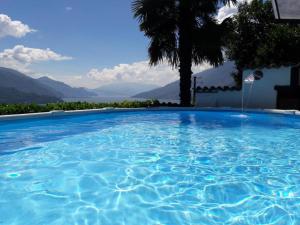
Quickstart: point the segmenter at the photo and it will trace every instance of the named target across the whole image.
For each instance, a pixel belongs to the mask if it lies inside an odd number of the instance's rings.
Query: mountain
[[[234,62],[227,62],[220,66],[215,68],[209,69],[194,75],[197,77],[197,87],[207,87],[216,86],[214,87],[223,86],[235,86],[235,82],[231,75],[231,74],[235,69]],[[179,100],[179,80],[169,84],[163,87],[144,92],[138,94],[133,96],[135,98],[156,99],[171,100]]]
[[[146,84],[140,84],[134,83],[123,82],[119,83],[115,83],[102,86],[96,89],[91,90],[99,95],[97,96],[106,97],[130,97],[144,91],[148,91],[160,87],[156,85]]]
[[[157,88],[149,91],[143,92],[133,96],[133,98],[155,99],[172,100],[178,100],[179,98],[179,81],[175,81],[163,87]]]
[[[15,70],[6,68],[0,67],[0,92],[1,96],[0,101],[2,103],[27,103],[34,102],[41,103],[54,102],[61,101],[60,97],[60,93],[59,93],[52,89],[42,84],[38,81],[26,75]]]
[[[42,77],[37,79],[40,83],[52,89],[61,94],[61,97],[66,98],[84,98],[93,97],[97,96],[97,94],[93,92],[87,90],[83,88],[75,88],[70,86],[66,84],[65,83],[50,79],[51,78],[46,77]]]
[[[0,90],[0,104],[3,103],[9,103],[13,104],[20,103],[32,103],[41,104],[55,102],[62,101],[56,97],[52,96],[43,96],[32,93],[29,93],[21,92],[13,88],[5,88],[1,87]]]
[[[21,92],[28,93],[34,93],[38,95],[45,96],[53,96],[60,97],[60,94],[58,93],[54,90],[42,84],[38,81],[22,73],[15,70],[6,68],[0,67],[0,88],[13,88]]]
[[[197,86],[200,87],[213,87],[211,86],[218,87],[223,87],[225,86],[232,87],[236,86],[236,83],[232,75],[232,73],[236,70],[234,62],[229,61],[227,62],[226,62],[222,65],[218,67],[212,68],[196,74],[194,76],[198,77],[197,78]]]

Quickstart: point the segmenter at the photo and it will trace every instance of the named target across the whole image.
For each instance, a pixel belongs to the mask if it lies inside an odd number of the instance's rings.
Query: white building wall
[[[226,107],[241,108],[242,101],[241,92],[241,91],[220,91],[216,93],[198,93],[196,98],[197,106],[202,107]]]
[[[264,75],[262,79],[254,82],[251,92],[250,90],[250,84],[244,84],[244,106],[247,108],[260,108],[271,109],[276,108],[277,92],[274,88],[277,85],[290,85],[290,67],[284,67],[286,68],[274,69],[264,69],[263,72]],[[196,96],[196,100],[197,106],[204,107],[228,107],[241,108],[242,104],[242,91],[219,91],[216,93],[198,93]],[[246,70],[243,74],[243,80],[254,71]]]

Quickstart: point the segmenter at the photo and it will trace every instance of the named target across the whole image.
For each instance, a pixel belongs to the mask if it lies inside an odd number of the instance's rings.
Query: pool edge
[[[108,108],[98,109],[82,110],[62,111],[64,110],[46,112],[38,113],[18,114],[8,115],[0,115],[0,121],[22,120],[23,119],[45,118],[49,118],[63,116],[81,115],[96,114],[102,113],[123,112],[149,111],[225,111],[240,112],[243,110],[236,108],[230,108],[226,107],[222,108],[200,107],[153,107],[149,108]],[[265,113],[276,114],[291,115],[300,116],[300,111],[294,110],[289,110],[267,109],[248,109],[243,112],[250,113]]]

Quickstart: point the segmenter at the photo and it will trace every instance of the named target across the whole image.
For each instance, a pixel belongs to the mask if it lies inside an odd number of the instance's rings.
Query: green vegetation
[[[275,20],[271,1],[254,0],[250,3],[246,2],[240,5],[239,4],[238,14],[231,19],[227,19],[225,22],[228,28],[227,30],[231,30],[225,42],[226,44],[226,51],[228,59],[235,61],[237,69],[241,72],[245,69],[255,69],[297,65],[300,61],[300,26],[295,24],[279,23]]]
[[[225,44],[222,37],[227,33],[226,29],[227,27],[217,23],[215,16],[221,4],[237,3],[237,0],[146,0],[134,0],[132,6],[134,17],[140,22],[140,28],[150,40],[149,51],[150,65],[155,65],[164,60],[168,61],[172,66],[179,69],[180,77],[180,98],[182,106],[191,106],[191,88],[192,64],[199,64],[207,62],[215,66],[222,64],[224,60],[222,52],[222,48]]]
[[[43,112],[47,112],[55,110],[62,110],[66,111],[73,110],[98,109],[109,107],[120,108],[139,108],[165,106],[177,106],[177,104],[167,103],[161,103],[156,100],[149,100],[145,101],[125,101],[116,103],[99,103],[77,102],[71,102],[55,103],[51,103],[43,105],[33,104],[0,104],[0,115],[19,114],[34,113]]]

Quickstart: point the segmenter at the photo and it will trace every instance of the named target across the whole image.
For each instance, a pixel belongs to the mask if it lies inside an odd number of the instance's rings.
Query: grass
[[[98,109],[109,107],[120,108],[143,108],[163,106],[178,106],[177,104],[171,103],[161,103],[156,100],[149,100],[145,101],[128,101],[109,103],[99,103],[77,102],[73,102],[51,103],[42,105],[36,104],[0,104],[0,115],[23,114],[32,113],[47,112],[55,110],[62,110],[66,111],[75,110]]]

